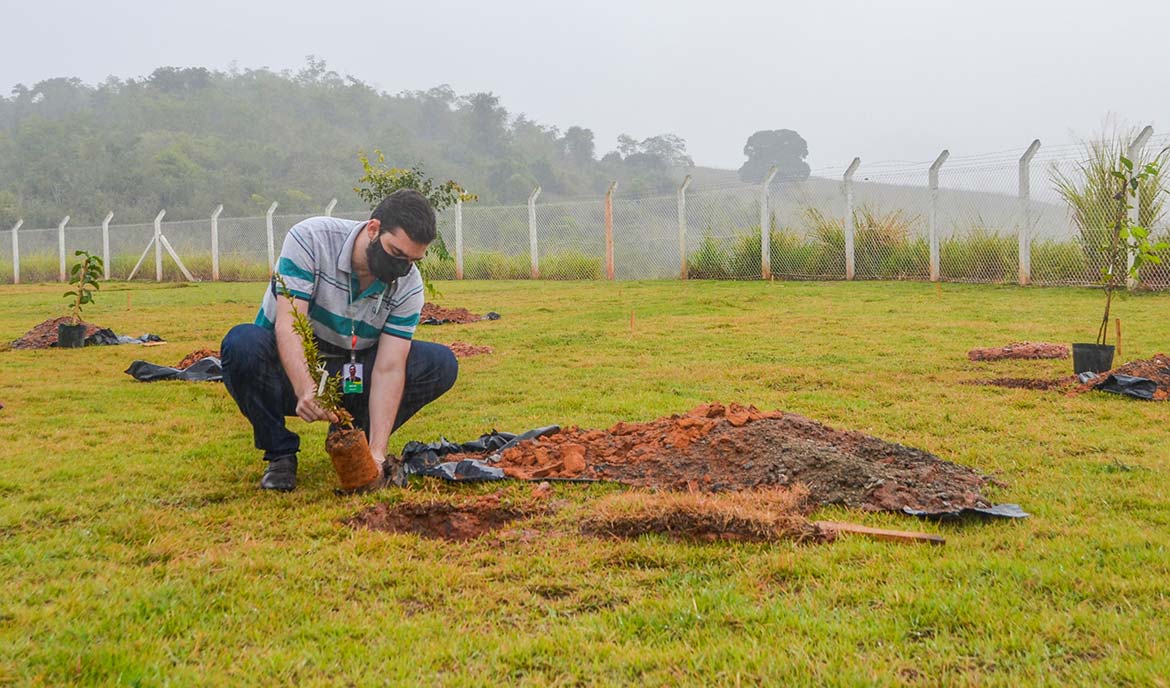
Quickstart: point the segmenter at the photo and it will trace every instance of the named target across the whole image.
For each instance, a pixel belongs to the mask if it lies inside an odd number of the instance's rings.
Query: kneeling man
[[[399,190],[386,197],[365,222],[326,217],[309,218],[295,225],[287,235],[276,268],[295,299],[295,308],[309,317],[330,375],[352,370],[343,387],[344,407],[353,415],[355,424],[366,432],[372,454],[385,472],[394,468],[386,465],[389,435],[422,408],[454,386],[458,362],[446,346],[412,340],[424,300],[423,281],[416,265],[436,236],[436,214],[424,196],[413,190]],[[259,487],[290,492],[295,488],[299,436],[286,428],[285,417],[295,415],[306,421],[338,421],[318,405],[300,341],[292,328],[292,306],[272,279],[254,324],[240,324],[228,332],[221,345],[224,384],[253,428],[255,443],[269,463]]]

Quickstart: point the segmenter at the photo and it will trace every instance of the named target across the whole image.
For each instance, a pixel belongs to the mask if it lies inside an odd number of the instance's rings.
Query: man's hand
[[[335,414],[327,411],[320,406],[315,395],[315,390],[311,389],[305,393],[299,394],[296,409],[296,415],[306,422],[324,421],[328,421],[332,423],[336,423],[340,421]]]

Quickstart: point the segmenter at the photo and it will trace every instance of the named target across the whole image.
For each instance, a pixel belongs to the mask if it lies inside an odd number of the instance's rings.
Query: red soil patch
[[[432,303],[425,303],[421,311],[420,317],[423,322],[430,319],[447,321],[458,324],[464,324],[481,321],[483,316],[472,313],[466,309],[462,308],[449,309],[438,306]]]
[[[888,442],[860,433],[835,430],[799,415],[778,412],[762,412],[753,407],[702,405],[690,412],[640,424],[620,423],[607,430],[588,430],[571,427],[555,435],[523,443],[503,453],[498,464],[511,478],[593,478],[658,489],[717,492],[802,484],[808,488],[810,502],[817,505],[836,504],[867,510],[900,511],[904,506],[931,513],[991,505],[980,491],[989,481],[986,476],[923,451]],[[446,459],[471,458],[452,455]]]
[[[174,367],[180,370],[184,370],[200,360],[209,357],[219,358],[221,353],[217,350],[205,349],[198,349],[183,357],[183,359]]]
[[[457,341],[449,344],[448,347],[451,348],[457,358],[463,358],[485,354],[490,354],[494,352],[493,348],[489,346],[479,346]]]
[[[1069,392],[1070,396],[1091,391],[1106,380],[1111,374],[1121,374],[1150,379],[1156,383],[1157,387],[1154,393],[1153,400],[1160,401],[1170,400],[1170,358],[1165,354],[1160,353],[1149,359],[1139,360],[1130,362],[1101,374],[1096,378],[1084,384],[1077,386]]]
[[[406,502],[395,505],[378,504],[347,520],[346,524],[352,527],[400,533],[412,533],[428,538],[456,541],[470,540],[515,520],[533,515],[539,511],[536,507],[502,506],[499,493],[483,496],[457,504],[443,501],[419,503]]]
[[[968,358],[973,361],[984,361],[1010,359],[1066,359],[1070,357],[1070,347],[1062,344],[1044,343],[1018,342],[995,348],[977,348],[968,352]]]
[[[57,342],[57,327],[59,323],[72,324],[72,319],[68,315],[63,317],[47,320],[35,326],[18,339],[11,343],[11,349],[41,349],[53,347]],[[86,327],[85,337],[89,337],[99,330],[101,326],[85,323]]]

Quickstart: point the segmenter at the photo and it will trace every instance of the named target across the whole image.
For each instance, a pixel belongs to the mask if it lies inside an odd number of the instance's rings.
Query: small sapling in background
[[[58,323],[58,346],[64,348],[79,348],[84,346],[86,327],[81,319],[83,306],[94,303],[93,292],[100,289],[99,280],[104,272],[102,259],[83,250],[77,250],[74,255],[81,259],[71,267],[70,283],[74,288],[64,293],[64,297],[71,300],[70,307],[71,323]]]
[[[1099,247],[1106,259],[1100,270],[1099,282],[1105,291],[1104,311],[1094,344],[1081,343],[1073,345],[1074,371],[1078,374],[1085,372],[1104,372],[1112,367],[1114,347],[1107,344],[1114,291],[1127,280],[1139,280],[1143,266],[1162,263],[1158,253],[1170,247],[1170,243],[1151,241],[1149,229],[1130,221],[1131,199],[1137,200],[1143,186],[1156,185],[1159,169],[1156,163],[1145,164],[1135,171],[1135,164],[1122,155],[1119,159],[1119,167],[1110,173],[1120,184],[1120,188],[1114,196],[1116,216],[1106,245]]]

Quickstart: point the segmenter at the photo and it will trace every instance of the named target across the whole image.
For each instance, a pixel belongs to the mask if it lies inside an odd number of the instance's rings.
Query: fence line
[[[429,255],[424,264],[436,279],[844,279],[906,279],[1031,284],[1091,284],[1097,282],[1104,259],[1095,243],[1114,207],[1071,207],[1060,198],[1052,176],[1076,171],[1081,162],[1070,146],[1045,153],[1037,139],[1021,152],[1004,151],[953,159],[945,149],[932,162],[864,165],[859,157],[828,177],[826,171],[801,182],[779,179],[774,166],[760,183],[700,183],[687,174],[673,195],[621,196],[614,181],[601,199],[538,204],[542,188],[536,185],[524,206],[453,206],[438,215],[444,245],[454,245],[454,256]],[[108,212],[100,226],[71,226],[67,215],[52,229],[25,229],[20,219],[11,227],[11,255],[0,254],[0,282],[66,280],[68,253],[81,248],[104,256],[107,278],[135,278],[153,247],[155,280],[266,279],[288,229],[305,216],[275,214],[279,207],[274,201],[262,217],[221,218],[222,204],[205,219],[166,221],[163,208],[152,223],[110,225],[116,213]],[[1153,159],[1170,136],[1154,137],[1147,126],[1128,148],[1131,160]],[[1170,266],[1155,265],[1143,270],[1140,281],[1151,288],[1170,288]],[[1139,208],[1161,207],[1166,193],[1161,186],[1131,210],[1131,221],[1140,221]],[[1170,237],[1164,213],[1151,211],[1152,233]],[[1048,183],[1035,183],[1036,162],[1044,163]],[[364,220],[366,213],[341,213],[339,217]],[[323,213],[332,216],[337,200],[332,199]]]

